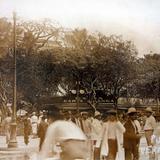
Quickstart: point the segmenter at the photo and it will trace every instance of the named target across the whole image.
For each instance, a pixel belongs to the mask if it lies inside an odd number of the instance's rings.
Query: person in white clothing
[[[93,120],[92,118],[91,127],[91,139],[96,141],[98,139],[100,132],[101,134],[102,126],[103,123],[101,119],[102,116],[100,112],[99,111],[95,111],[95,114]]]
[[[91,120],[90,122],[88,112],[81,112],[81,122],[80,120],[81,124],[81,128],[83,132],[84,132],[87,137],[87,138],[91,138]]]
[[[37,117],[35,112],[33,112],[30,120],[31,120],[32,131],[33,137],[33,138],[37,136],[38,126],[38,117]]]
[[[156,126],[156,121],[153,115],[153,112],[151,107],[147,107],[145,111],[146,113],[147,118],[146,119],[144,127],[145,135],[147,143],[147,145],[151,147],[152,145],[151,141],[151,137],[153,134],[154,130]]]
[[[39,125],[41,121],[43,116],[44,116],[42,111],[40,111],[38,119],[38,125]]]
[[[103,128],[100,136],[99,139],[96,144],[96,147],[101,147],[100,155],[110,160],[115,160],[117,156],[118,158],[116,159],[123,160],[124,160],[124,155],[121,154],[123,150],[123,134],[125,131],[125,129],[123,125],[119,120],[118,122],[117,115],[117,111],[115,110],[111,110],[107,113],[109,114],[108,121],[103,124]]]
[[[10,140],[11,128],[11,123],[12,119],[10,113],[8,113],[7,117],[6,117],[2,123],[3,123],[5,131],[6,139],[6,144],[8,144]]]
[[[140,134],[142,130],[140,123],[136,118],[134,121],[134,122],[137,128],[137,133]]]
[[[81,129],[74,123],[70,121],[60,120],[57,119],[57,120],[50,125],[47,131],[45,140],[44,141],[41,151],[39,155],[39,160],[43,160],[47,158],[50,154],[53,158],[54,156],[55,151],[53,151],[57,143],[60,148],[60,159],[63,160],[64,160],[85,159],[89,158],[89,155],[87,143],[87,138]],[[51,154],[52,152],[52,156]]]
[[[92,118],[91,127],[91,135],[92,145],[92,149],[94,153],[94,157],[98,157],[96,155],[98,151],[96,149],[96,153],[94,149],[95,147],[95,145],[97,141],[102,130],[102,127],[103,123],[101,119],[102,116],[100,112],[99,111],[95,111],[95,114],[93,120]]]

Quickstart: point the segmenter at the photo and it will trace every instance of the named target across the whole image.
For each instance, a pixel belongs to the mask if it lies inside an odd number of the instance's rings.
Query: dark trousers
[[[108,139],[108,146],[109,152],[108,153],[107,160],[115,160],[116,158],[117,150],[118,152],[117,140],[112,139]]]
[[[151,137],[153,134],[153,130],[147,130],[146,132],[145,130],[145,135],[148,147],[149,146],[153,145],[152,144],[151,141]]]
[[[138,149],[139,149],[138,145],[136,145],[131,149],[125,149],[125,160],[138,160],[139,158],[139,153]]]
[[[45,137],[46,136],[41,136],[43,137],[40,137],[39,148],[39,152],[41,150]]]

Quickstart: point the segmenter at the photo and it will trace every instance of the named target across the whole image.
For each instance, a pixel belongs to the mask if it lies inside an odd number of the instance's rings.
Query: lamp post
[[[13,60],[14,68],[13,66],[14,71],[13,80],[13,101],[12,105],[13,103],[12,109],[13,113],[12,111],[12,118],[11,129],[10,140],[8,144],[8,148],[16,148],[17,146],[16,131],[17,126],[16,119],[16,100],[17,102],[16,91],[17,91],[16,88],[16,14],[17,13],[13,12]]]
[[[80,94],[84,94],[84,90],[80,89],[80,81],[77,81],[76,83],[77,87],[76,90],[71,90],[72,94],[76,94],[76,103],[77,109],[77,113],[79,113],[79,106],[80,98]]]

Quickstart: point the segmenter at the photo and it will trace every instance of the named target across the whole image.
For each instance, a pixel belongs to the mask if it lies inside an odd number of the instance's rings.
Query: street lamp
[[[13,103],[12,110],[13,110],[12,115],[11,129],[10,140],[8,144],[8,148],[16,148],[17,146],[16,131],[17,126],[16,119],[16,103],[17,99],[16,94],[16,14],[17,13],[13,12],[13,23],[14,21],[13,28],[13,61],[14,65],[13,70],[14,68],[13,83],[13,101],[12,105]]]
[[[80,89],[79,85],[80,83],[80,81],[78,81],[76,82],[77,86],[76,90],[71,90],[71,93],[75,95],[76,95],[77,111],[78,114],[79,112],[79,106],[80,98],[80,94],[84,94],[86,92],[84,90]]]

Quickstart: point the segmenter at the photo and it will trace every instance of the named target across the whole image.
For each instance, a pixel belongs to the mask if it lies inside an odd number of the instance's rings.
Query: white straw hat
[[[128,110],[127,114],[133,113],[137,113],[136,109],[134,107],[130,107]]]
[[[95,111],[95,112],[94,116],[97,117],[95,116],[100,116],[102,114],[98,111]]]
[[[148,107],[144,110],[147,112],[151,112],[152,113],[153,112],[151,107]]]

